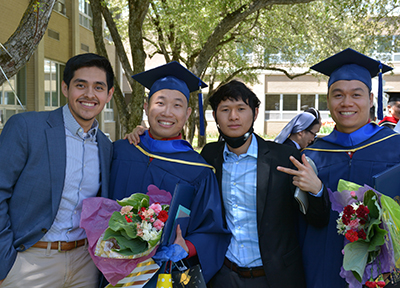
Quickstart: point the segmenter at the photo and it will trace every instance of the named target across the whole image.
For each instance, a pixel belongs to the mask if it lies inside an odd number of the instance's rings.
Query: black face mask
[[[254,130],[253,129],[253,123],[247,132],[243,135],[239,137],[229,137],[223,134],[219,127],[218,128],[219,132],[221,136],[221,140],[226,142],[229,146],[235,149],[236,148],[238,148],[245,144],[245,143],[252,134]]]

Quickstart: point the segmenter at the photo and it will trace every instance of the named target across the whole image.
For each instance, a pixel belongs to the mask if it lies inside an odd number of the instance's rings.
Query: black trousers
[[[259,277],[253,278],[244,278],[240,276],[235,272],[228,268],[227,266],[223,265],[221,269],[217,273],[210,281],[208,284],[208,287],[213,288],[265,288],[269,287],[267,281],[266,276]]]

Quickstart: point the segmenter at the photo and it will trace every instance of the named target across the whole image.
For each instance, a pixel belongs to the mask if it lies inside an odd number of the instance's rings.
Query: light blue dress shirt
[[[252,135],[251,143],[246,153],[238,156],[234,153],[230,152],[225,144],[223,155],[224,160],[223,164],[222,181],[222,193],[228,227],[233,234],[226,256],[230,261],[235,263],[241,267],[253,267],[262,266],[262,262],[259,247],[257,227],[257,205],[256,201],[257,181],[257,158],[258,146],[256,138]]]
[[[90,130],[85,134],[83,129],[77,122],[71,113],[67,104],[63,108],[63,113],[66,136],[66,172],[62,197],[56,217],[50,229],[41,240],[50,242],[59,241],[74,241],[86,238],[86,234],[84,230],[79,227],[82,208],[82,201],[87,198],[96,196],[100,187],[100,169],[98,147],[96,137],[99,123],[95,120]]]

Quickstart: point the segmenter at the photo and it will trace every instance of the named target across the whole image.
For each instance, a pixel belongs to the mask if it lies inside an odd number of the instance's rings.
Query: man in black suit
[[[256,95],[241,82],[234,80],[222,86],[210,97],[210,102],[217,125],[223,141],[207,144],[201,154],[207,162],[215,167],[224,205],[223,209],[228,226],[233,236],[223,266],[210,282],[211,287],[270,287],[275,288],[306,287],[301,251],[298,239],[298,230],[299,206],[294,197],[296,186],[305,191],[309,191],[307,195],[309,206],[305,218],[311,224],[320,227],[328,225],[330,205],[327,192],[309,164],[303,158],[304,165],[300,163],[300,152],[295,148],[264,140],[253,133],[253,124],[257,117],[260,102]],[[277,170],[278,166],[289,167],[297,171],[292,176]]]

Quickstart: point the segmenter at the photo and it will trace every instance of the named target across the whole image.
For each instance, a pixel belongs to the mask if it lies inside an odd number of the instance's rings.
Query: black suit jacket
[[[297,149],[284,145],[265,140],[254,134],[257,140],[258,146],[257,171],[257,226],[261,256],[267,280],[266,286],[275,288],[306,287],[302,258],[297,234],[298,220],[300,216],[299,207],[294,197],[295,187],[292,183],[292,176],[276,170],[277,166],[281,166],[296,169],[289,159],[290,154],[299,160],[300,154]],[[310,224],[321,227],[327,225],[329,218],[330,203],[325,187],[323,197],[316,197],[309,195],[309,206],[306,218]],[[205,160],[216,168],[216,175],[221,189],[222,170],[224,142],[216,142],[205,145],[201,153]]]

